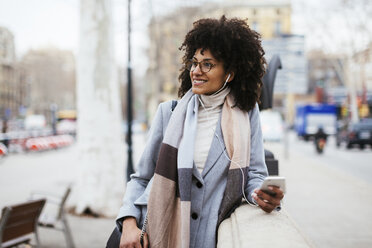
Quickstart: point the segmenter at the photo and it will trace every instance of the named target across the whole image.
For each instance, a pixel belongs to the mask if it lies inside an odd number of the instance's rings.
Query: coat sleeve
[[[127,183],[122,205],[119,211],[119,213],[116,219],[116,223],[120,231],[122,227],[123,218],[131,216],[136,218],[138,226],[140,226],[141,212],[141,205],[147,205],[147,196],[151,187],[147,187],[150,181],[153,176],[163,136],[171,114],[171,102],[167,102],[159,105],[150,129],[146,145],[137,167],[137,172],[131,175],[131,180]]]
[[[268,175],[267,167],[265,163],[264,149],[263,144],[263,140],[260,121],[258,104],[256,104],[255,108],[249,113],[250,117],[251,131],[251,143],[250,160],[250,164],[248,168],[248,181],[245,188],[245,192],[246,196],[250,202],[254,202],[251,195],[253,192],[253,190],[260,187],[265,177],[269,176]]]

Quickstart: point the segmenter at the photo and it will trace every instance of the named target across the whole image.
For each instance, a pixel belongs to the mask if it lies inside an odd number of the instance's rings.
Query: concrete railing
[[[244,204],[235,210],[231,217],[222,222],[218,231],[218,248],[239,248],[252,247],[256,248],[279,247],[285,247],[308,248],[313,246],[301,232],[285,210],[277,211],[268,214],[259,208]]]

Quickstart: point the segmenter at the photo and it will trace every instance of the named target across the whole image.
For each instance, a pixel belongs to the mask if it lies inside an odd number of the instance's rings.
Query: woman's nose
[[[201,68],[201,64],[199,63],[195,68],[193,72],[195,74],[200,74],[198,75],[202,74]]]

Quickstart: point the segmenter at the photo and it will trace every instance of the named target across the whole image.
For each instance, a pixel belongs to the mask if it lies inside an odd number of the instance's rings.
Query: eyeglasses
[[[185,66],[186,66],[186,69],[192,72],[195,70],[198,65],[199,65],[200,70],[204,73],[206,73],[210,71],[216,64],[213,64],[207,61],[203,61],[199,62],[191,59],[191,60],[188,61]]]

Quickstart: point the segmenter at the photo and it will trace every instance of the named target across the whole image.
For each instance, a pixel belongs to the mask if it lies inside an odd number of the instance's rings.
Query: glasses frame
[[[207,73],[213,69],[217,64],[213,64],[213,63],[206,61],[208,60],[203,60],[199,62],[195,60],[191,59],[185,64],[185,67],[187,70],[192,72],[199,66],[201,72],[206,73]],[[207,63],[211,64],[210,68],[207,70],[206,71],[202,69],[202,63]],[[196,66],[193,68],[192,68],[194,63],[196,63]]]

